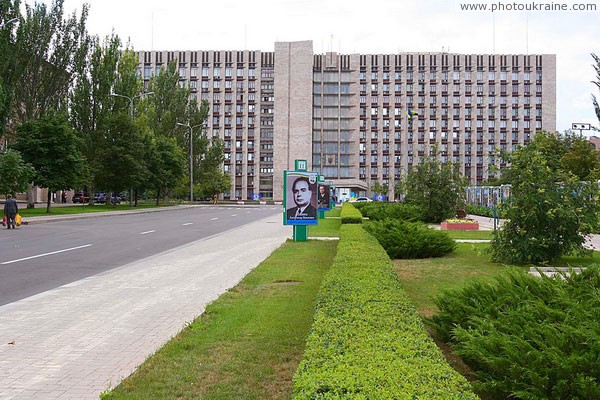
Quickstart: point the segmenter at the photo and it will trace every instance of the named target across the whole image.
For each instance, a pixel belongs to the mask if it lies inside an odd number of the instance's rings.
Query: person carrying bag
[[[16,200],[12,198],[13,197],[8,193],[4,207],[4,214],[6,221],[7,229],[11,229],[11,227],[16,230],[16,223],[15,219],[18,214],[18,206]]]

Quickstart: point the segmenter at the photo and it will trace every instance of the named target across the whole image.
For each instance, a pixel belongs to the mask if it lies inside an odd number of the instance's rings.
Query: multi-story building
[[[210,112],[206,125],[209,135],[225,140],[225,171],[231,175],[231,189],[226,198],[251,199],[260,194],[262,198],[280,200],[283,195],[283,169],[294,169],[294,159],[309,160],[309,168],[332,180],[338,189],[348,189],[359,195],[369,195],[374,181],[389,186],[390,196],[394,196],[394,187],[410,167],[433,154],[444,162],[455,162],[472,184],[480,184],[495,176],[502,167],[499,151],[513,152],[518,146],[526,145],[538,130],[556,131],[556,55],[478,55],[439,53],[361,54],[313,53],[312,42],[276,42],[274,52],[248,51],[200,51],[140,52],[141,72],[146,83],[163,64],[173,61],[179,64],[181,85],[190,88],[190,95],[209,102]]]

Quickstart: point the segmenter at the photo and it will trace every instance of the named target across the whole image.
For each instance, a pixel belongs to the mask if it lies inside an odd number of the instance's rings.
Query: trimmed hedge
[[[376,238],[385,250],[390,258],[395,259],[410,259],[421,258],[440,257],[451,252],[456,248],[457,244],[446,232],[432,229],[420,222],[410,222],[389,219],[384,221],[370,221],[365,223],[365,229]]]
[[[483,207],[485,206],[471,205],[467,205],[466,207],[466,211],[467,213],[473,215],[477,215],[492,218],[494,217],[493,212],[493,208]],[[505,216],[505,211],[503,211],[501,207],[497,207],[497,211],[500,218],[504,218]]]
[[[363,220],[362,215],[352,204],[348,203],[343,203],[341,212],[340,216],[341,220],[341,224],[362,224]]]
[[[478,386],[495,398],[544,399],[600,399],[600,294],[600,266],[589,266],[582,274],[573,274],[566,279],[545,277],[539,278],[520,272],[512,271],[496,278],[495,284],[485,283],[475,281],[458,290],[448,291],[435,300],[441,312],[430,321],[446,341],[451,341],[453,349],[474,371],[480,380]]]
[[[387,219],[411,221],[410,222],[424,221],[425,213],[424,209],[422,207],[415,205],[392,203],[373,202],[369,203],[361,203],[359,210],[364,217],[367,217],[371,220],[381,221]]]
[[[477,399],[466,379],[448,365],[441,353],[427,333],[417,312],[402,290],[400,283],[389,258],[379,243],[359,225],[342,225],[336,258],[320,289],[314,322],[308,339],[304,357],[295,373],[293,399],[444,399]]]

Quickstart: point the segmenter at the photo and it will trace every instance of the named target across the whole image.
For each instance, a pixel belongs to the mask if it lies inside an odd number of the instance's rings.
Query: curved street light
[[[192,138],[192,133],[193,129],[202,126],[202,124],[198,124],[193,126],[190,126],[190,124],[185,124],[177,122],[177,125],[184,127],[186,127],[189,129],[190,145],[189,155],[190,161],[190,202],[193,202],[193,160],[192,143],[193,145]]]
[[[18,21],[18,18],[14,18],[2,23],[0,23],[0,29],[2,29],[6,26],[10,24]]]

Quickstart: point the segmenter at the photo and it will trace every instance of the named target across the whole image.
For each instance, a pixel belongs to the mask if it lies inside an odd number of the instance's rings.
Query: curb
[[[152,208],[133,210],[97,212],[77,214],[73,214],[49,216],[23,217],[23,225],[47,223],[93,218],[100,218],[113,216],[139,214],[161,212],[168,211],[181,210],[198,207],[209,207],[214,205],[197,204],[199,205],[184,205],[168,206],[156,208]],[[227,207],[239,207],[242,205],[236,204],[222,204],[216,206]],[[258,205],[244,205],[245,208],[258,208]]]

